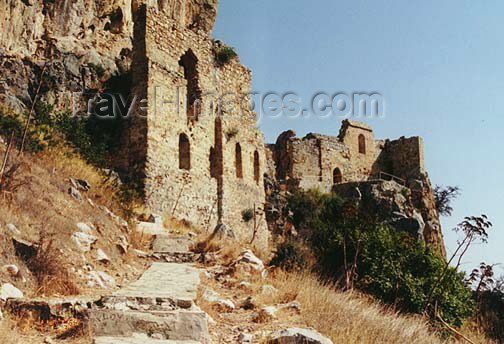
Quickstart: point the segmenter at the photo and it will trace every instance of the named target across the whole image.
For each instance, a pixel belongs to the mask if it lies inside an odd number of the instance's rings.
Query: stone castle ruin
[[[262,132],[257,128],[255,113],[235,102],[232,110],[220,106],[207,94],[247,94],[251,89],[251,71],[234,59],[224,64],[216,62],[216,53],[224,44],[212,39],[211,34],[217,12],[217,0],[117,0],[104,2],[95,0],[53,1],[34,0],[20,2],[14,7],[0,2],[0,16],[10,19],[0,22],[2,51],[0,97],[3,103],[21,112],[28,107],[40,79],[53,80],[52,84],[42,88],[42,96],[57,109],[61,108],[65,93],[87,90],[104,91],[106,79],[125,72],[131,73],[130,94],[145,100],[140,106],[150,108],[148,116],[131,116],[123,137],[122,150],[117,160],[117,167],[143,184],[146,205],[154,212],[164,212],[210,229],[220,224],[229,225],[240,238],[252,241],[266,242],[271,224],[267,199],[272,197],[271,186],[294,185],[303,189],[317,188],[362,197],[367,193],[375,198],[377,205],[397,215],[395,220],[399,227],[412,225],[421,237],[444,252],[442,236],[431,185],[425,170],[422,139],[418,137],[376,141],[372,128],[365,124],[349,120],[344,121],[338,136],[310,134],[298,139],[293,131],[282,132],[275,144],[265,145]],[[241,214],[253,211],[253,217],[247,219]]]
[[[269,172],[278,179],[290,178],[299,180],[299,186],[304,189],[317,188],[326,192],[331,191],[334,184],[372,179],[393,179],[404,184],[408,180],[424,173],[423,142],[420,137],[402,138],[395,140],[375,140],[373,131],[371,127],[363,123],[350,120],[344,120],[338,137],[316,134],[309,134],[301,139],[296,137],[295,133],[291,131],[286,131],[279,136],[276,144],[268,146],[269,160],[275,162],[274,171]]]
[[[264,198],[263,176],[266,170],[264,141],[263,134],[257,129],[255,114],[245,107],[240,112],[238,103],[234,105],[234,112],[219,107],[217,102],[203,94],[243,94],[251,91],[251,72],[237,61],[231,61],[223,66],[215,62],[215,51],[220,48],[220,43],[212,40],[210,34],[211,25],[207,22],[202,26],[198,16],[167,16],[162,1],[159,8],[143,5],[136,12],[134,36],[132,69],[133,75],[133,93],[146,101],[150,105],[178,99],[178,112],[175,106],[165,112],[147,116],[134,116],[131,120],[125,154],[128,158],[128,169],[145,181],[146,203],[156,212],[170,212],[175,216],[211,228],[221,223],[229,225],[244,239],[252,240],[255,233],[260,241],[266,238],[266,224],[263,210]],[[241,212],[255,208],[254,218],[243,222]],[[163,92],[163,99],[155,99],[159,90]]]

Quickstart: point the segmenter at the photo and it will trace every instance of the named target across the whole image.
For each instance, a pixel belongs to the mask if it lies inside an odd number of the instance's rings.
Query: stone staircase
[[[90,312],[90,323],[95,337],[94,344],[184,344],[209,343],[209,338],[207,320],[209,316],[194,303],[197,297],[197,288],[200,282],[199,276],[200,271],[188,263],[179,263],[194,260],[193,254],[187,249],[191,241],[185,237],[173,237],[163,233],[158,233],[155,237],[152,246],[154,252],[151,256],[155,261],[137,281],[111,295],[103,297]],[[160,261],[176,261],[176,263],[159,262]]]
[[[152,244],[152,250],[153,252],[149,258],[159,261],[167,262],[184,263],[194,262],[200,259],[201,255],[189,251],[189,247],[192,242],[187,236],[178,235],[178,236],[163,233],[161,234],[156,234]]]

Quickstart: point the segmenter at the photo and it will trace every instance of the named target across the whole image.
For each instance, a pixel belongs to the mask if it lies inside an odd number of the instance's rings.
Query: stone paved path
[[[200,271],[191,266],[186,264],[166,263],[159,263],[155,262],[151,266],[138,280],[113,294],[114,296],[135,297],[140,297],[144,298],[151,297],[187,301],[195,300],[197,295],[197,287],[200,281],[199,276]]]
[[[208,315],[196,306],[197,288],[200,282],[200,271],[189,264],[167,263],[154,262],[137,281],[112,294],[101,299],[98,306],[93,309],[90,314],[91,326],[95,335],[94,344],[186,344],[209,343],[209,338],[207,321]],[[181,246],[179,241],[171,242],[163,237],[163,244],[168,254],[171,249],[176,249],[179,254],[181,249],[187,253],[187,246]]]

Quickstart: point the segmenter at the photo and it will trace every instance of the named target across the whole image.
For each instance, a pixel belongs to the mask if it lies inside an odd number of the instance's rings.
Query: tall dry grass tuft
[[[52,175],[57,172],[59,175],[63,175],[68,178],[75,177],[86,180],[92,185],[94,190],[99,190],[99,194],[101,199],[107,207],[112,207],[116,205],[116,198],[119,188],[110,181],[105,178],[103,174],[99,169],[88,163],[77,153],[67,146],[61,145],[54,148],[49,148],[40,153],[36,157],[42,162],[41,166],[50,166]]]
[[[335,343],[358,344],[390,343],[395,344],[428,344],[447,343],[451,341],[443,341],[440,336],[433,332],[427,321],[419,316],[403,315],[355,292],[341,292],[329,284],[325,284],[309,273],[288,273],[281,271],[275,271],[268,277],[266,282],[275,286],[280,292],[259,297],[258,302],[265,304],[285,303],[294,300],[298,301],[302,304],[301,318],[304,326],[312,327],[332,339]],[[493,343],[480,337],[475,343]]]
[[[54,245],[54,240],[41,237],[35,255],[26,260],[26,264],[36,279],[38,286],[35,294],[39,296],[62,295],[79,295],[79,290],[68,272],[65,264],[61,259],[61,253]]]

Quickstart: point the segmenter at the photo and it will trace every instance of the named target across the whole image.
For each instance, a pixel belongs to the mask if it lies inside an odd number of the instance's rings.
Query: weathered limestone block
[[[267,343],[272,344],[332,344],[333,342],[329,339],[323,336],[319,333],[314,330],[310,329],[294,328],[290,328],[285,330],[273,332],[267,340]]]

